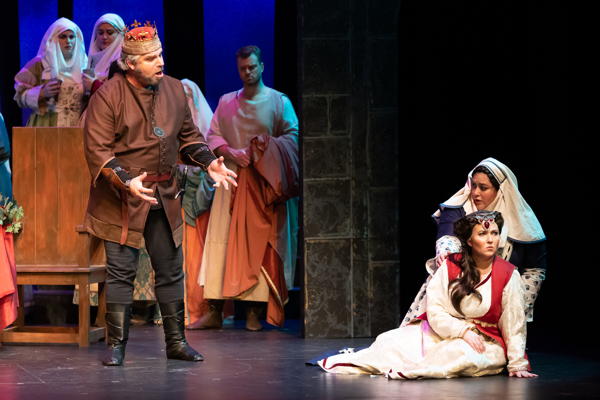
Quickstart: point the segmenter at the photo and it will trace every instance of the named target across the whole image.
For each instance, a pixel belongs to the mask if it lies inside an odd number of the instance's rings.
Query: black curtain
[[[163,4],[165,30],[164,34],[159,33],[163,42],[165,69],[168,74],[178,79],[189,79],[197,83],[203,92],[205,91],[204,72],[204,28],[203,1],[177,2],[165,0]]]
[[[583,61],[577,58],[590,52],[575,52],[572,36],[583,49],[588,36],[576,30],[585,25],[581,20],[575,30],[568,23],[574,9],[559,1],[533,2],[510,1],[496,2],[459,1],[403,1],[399,17],[400,132],[401,200],[402,233],[401,310],[405,312],[425,277],[424,262],[434,254],[435,226],[430,217],[440,203],[448,198],[465,183],[467,174],[480,160],[492,156],[507,164],[517,176],[520,190],[540,220],[548,238],[549,258],[548,275],[536,307],[535,321],[530,325],[529,348],[555,347],[560,339],[576,348],[578,331],[571,322],[576,315],[594,314],[598,301],[593,294],[600,264],[594,257],[596,233],[593,224],[582,224],[581,220],[595,220],[595,216],[581,217],[595,208],[592,191],[597,184],[590,165],[596,151],[590,130],[583,121],[589,98]]]
[[[13,126],[21,126],[21,112],[17,105],[13,100],[14,92],[14,77],[20,68],[20,50],[18,38],[19,27],[18,20],[18,2],[7,2],[3,7],[3,12],[4,20],[0,27],[0,37],[4,38],[0,43],[0,53],[2,60],[0,63],[0,110],[3,114],[9,135],[10,136]]]
[[[73,20],[73,0],[58,0],[58,14],[59,18],[63,17],[68,19]]]
[[[298,43],[299,39],[297,18],[298,8],[296,0],[276,0],[275,4],[274,43],[274,88],[286,94],[291,100],[298,112],[298,64],[299,60],[298,53]]]
[[[274,70],[274,89],[285,93],[290,99],[299,117],[301,100],[299,96],[299,89],[298,68],[300,58],[298,51],[299,46],[298,13],[298,0],[275,0],[274,40],[274,66],[265,66]],[[292,290],[288,292],[289,300],[285,310],[287,319],[298,319],[301,325],[299,328],[303,336],[303,313],[304,307],[303,290]],[[303,229],[301,223],[298,234],[298,250],[297,263],[294,281],[294,287],[299,288],[303,287],[304,266],[303,261]],[[302,207],[300,207],[299,221],[303,221]]]

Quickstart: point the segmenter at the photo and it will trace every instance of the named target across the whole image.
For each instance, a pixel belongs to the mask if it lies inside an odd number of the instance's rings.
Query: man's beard
[[[145,76],[140,72],[136,70],[134,70],[134,75],[137,80],[145,87],[150,86],[156,86],[162,79],[162,77],[159,77],[155,75],[149,76]]]

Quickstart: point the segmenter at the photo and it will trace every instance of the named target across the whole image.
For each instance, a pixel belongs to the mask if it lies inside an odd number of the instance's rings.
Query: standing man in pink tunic
[[[201,320],[200,329],[220,328],[222,324],[222,310],[224,299],[229,298],[246,301],[246,329],[255,331],[263,329],[258,317],[267,302],[267,322],[276,325],[283,325],[283,306],[287,300],[287,289],[292,286],[297,252],[298,210],[298,120],[289,98],[284,94],[266,86],[261,78],[264,68],[260,49],[255,46],[245,46],[236,51],[237,68],[244,88],[223,95],[214,114],[208,136],[208,144],[217,155],[224,157],[227,166],[243,175],[245,184],[233,193],[218,189],[213,200],[199,282],[204,288],[205,298],[209,299],[209,312]],[[262,203],[272,192],[278,192],[277,197]]]

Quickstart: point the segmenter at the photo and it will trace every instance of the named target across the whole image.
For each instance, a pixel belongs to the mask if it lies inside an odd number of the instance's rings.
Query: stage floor
[[[389,381],[382,377],[335,375],[323,373],[318,367],[306,367],[305,361],[333,349],[368,345],[372,339],[300,339],[295,329],[271,330],[256,333],[243,331],[239,326],[218,331],[187,331],[188,340],[207,358],[204,362],[196,363],[165,360],[161,327],[137,326],[131,328],[125,367],[103,367],[99,362],[105,343],[97,343],[87,348],[65,345],[3,345],[0,349],[0,400],[57,398],[116,399],[128,398],[147,399],[350,399],[505,399],[600,398],[600,361],[591,357],[533,352],[528,354],[540,378],[528,380],[500,376],[443,380]]]

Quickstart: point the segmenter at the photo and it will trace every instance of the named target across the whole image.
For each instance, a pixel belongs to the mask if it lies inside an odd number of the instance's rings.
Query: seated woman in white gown
[[[477,211],[458,220],[453,227],[462,245],[462,252],[450,255],[444,262],[427,287],[427,311],[414,323],[380,334],[370,347],[357,352],[347,351],[318,361],[318,365],[326,372],[352,374],[382,374],[391,379],[448,378],[463,376],[478,376],[498,374],[507,368],[510,376],[528,378],[538,376],[530,372],[530,365],[525,353],[526,341],[526,325],[524,309],[524,297],[519,274],[515,267],[497,255],[500,233],[503,223],[502,215],[495,211]]]

